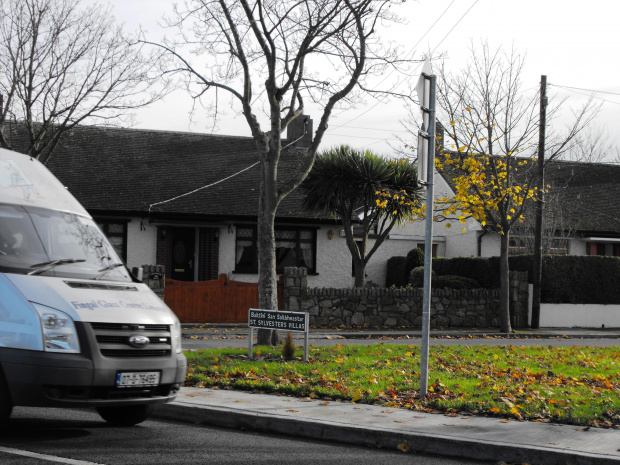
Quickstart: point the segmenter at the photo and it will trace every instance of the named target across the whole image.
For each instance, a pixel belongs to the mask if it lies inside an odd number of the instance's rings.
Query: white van
[[[0,424],[6,423],[14,406],[69,407],[95,407],[104,420],[113,424],[129,426],[145,420],[152,406],[173,400],[186,376],[186,360],[181,351],[180,323],[174,313],[144,284],[133,277],[89,214],[58,180],[38,161],[28,156],[0,149]]]

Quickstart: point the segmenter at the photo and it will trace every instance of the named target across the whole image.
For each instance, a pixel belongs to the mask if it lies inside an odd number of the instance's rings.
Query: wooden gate
[[[228,280],[226,274],[221,274],[218,280],[195,282],[189,282],[166,279],[164,297],[165,302],[174,312],[182,323],[248,323],[248,308],[258,308],[258,284]],[[282,276],[278,282],[278,307],[282,309]]]

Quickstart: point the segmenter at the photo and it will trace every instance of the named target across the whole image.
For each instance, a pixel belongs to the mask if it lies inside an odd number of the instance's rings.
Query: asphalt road
[[[620,339],[613,337],[574,337],[563,335],[559,335],[548,337],[517,336],[501,337],[478,334],[474,335],[463,334],[455,336],[432,337],[429,341],[430,345],[500,345],[531,346],[540,345],[558,347],[583,346],[603,347],[614,346],[620,346]],[[182,344],[184,350],[193,350],[219,348],[248,348],[248,332],[246,327],[232,327],[230,328],[184,329]],[[339,344],[345,345],[350,344],[360,345],[383,344],[402,344],[421,345],[422,339],[417,336],[408,336],[398,332],[393,335],[382,333],[370,337],[361,333],[359,337],[354,337],[350,332],[342,333],[335,331],[311,330],[308,343],[314,346],[331,346]],[[304,342],[303,333],[294,333],[294,339],[296,346],[303,347]]]
[[[0,463],[4,465],[45,465],[60,464],[83,465],[117,465],[232,464],[320,464],[335,463],[339,465],[387,464],[430,465],[484,465],[492,462],[452,459],[425,455],[343,445],[337,443],[313,441],[204,426],[199,424],[192,425],[155,420],[145,422],[135,427],[125,428],[112,427],[103,422],[94,411],[26,408],[15,408],[8,432],[0,434]]]

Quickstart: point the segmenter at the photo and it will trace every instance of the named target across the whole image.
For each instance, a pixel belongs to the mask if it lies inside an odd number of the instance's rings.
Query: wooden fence
[[[182,323],[248,323],[248,308],[258,308],[258,287],[257,283],[251,283],[228,280],[226,274],[221,274],[218,280],[195,282],[178,281],[166,278],[164,297],[165,302],[174,312]],[[282,276],[278,282],[278,307],[282,309]]]

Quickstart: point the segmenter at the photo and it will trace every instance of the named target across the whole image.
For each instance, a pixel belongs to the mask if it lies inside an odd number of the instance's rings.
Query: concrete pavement
[[[433,414],[381,406],[251,393],[240,391],[191,388],[183,388],[174,402],[158,408],[154,416],[171,420],[290,435],[297,437],[436,454],[448,456],[529,464],[620,464],[620,431],[565,425],[519,421],[479,416]],[[478,338],[565,339],[567,343],[581,339],[607,339],[615,345],[614,338],[620,346],[620,328],[605,329],[559,328],[519,331],[506,336],[493,329],[435,329],[431,331],[431,338],[444,339]],[[421,338],[421,330],[406,328],[391,329],[381,328],[346,328],[342,329],[311,329],[310,339],[334,339],[341,343],[354,344],[356,339],[407,338]],[[184,341],[194,336],[210,339],[234,338],[241,348],[247,344],[247,327],[183,325]]]
[[[176,400],[157,409],[154,416],[169,420],[288,435],[296,437],[428,453],[448,456],[486,460],[503,461],[508,463],[589,465],[620,464],[620,430],[614,430],[531,422],[523,422],[490,417],[436,414],[380,406],[251,393],[242,391],[189,388],[182,388]]]

